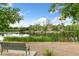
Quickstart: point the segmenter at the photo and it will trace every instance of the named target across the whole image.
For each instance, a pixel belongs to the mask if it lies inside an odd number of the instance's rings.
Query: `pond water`
[[[3,41],[4,37],[28,37],[30,35],[28,34],[16,34],[10,33],[12,34],[3,34],[5,35],[0,34],[0,41]]]

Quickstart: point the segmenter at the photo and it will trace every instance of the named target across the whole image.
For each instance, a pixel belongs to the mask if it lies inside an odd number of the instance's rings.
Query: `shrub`
[[[53,51],[51,51],[48,49],[46,49],[43,54],[45,56],[53,56]]]

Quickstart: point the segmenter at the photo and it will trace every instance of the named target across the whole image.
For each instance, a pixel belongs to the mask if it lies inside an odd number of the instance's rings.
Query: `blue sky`
[[[56,12],[52,14],[47,11],[50,9],[51,3],[15,3],[10,5],[15,8],[19,8],[20,10],[20,14],[23,15],[23,19],[24,18],[21,22],[21,24],[14,24],[18,26],[19,26],[23,25],[22,26],[24,25],[25,26],[29,25],[33,23],[39,19],[42,18],[46,18],[51,20],[52,21],[58,17],[59,17],[59,13],[57,12]],[[58,22],[54,22],[52,23],[56,23]]]
[[[36,4],[32,3],[28,4],[30,3],[16,3],[18,4],[13,4],[13,7],[15,7],[19,8],[24,15],[24,19],[28,19],[32,20],[37,19],[41,17],[46,17],[50,19],[54,18],[54,17],[58,16],[58,13],[55,13],[55,16],[54,14],[50,14],[48,11],[51,5],[50,3],[45,4],[47,3],[34,3]]]

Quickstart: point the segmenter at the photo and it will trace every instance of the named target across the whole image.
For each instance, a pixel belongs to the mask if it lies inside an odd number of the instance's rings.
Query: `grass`
[[[50,49],[45,49],[45,51],[43,53],[44,56],[53,56],[53,51],[49,50]]]
[[[11,41],[24,42],[48,42],[52,41],[52,38],[51,37],[43,36],[31,36],[29,37],[6,37],[5,36],[4,41]]]
[[[79,32],[75,31],[73,32],[66,32],[58,33],[44,34],[35,34],[31,35],[28,37],[6,37],[5,36],[4,41],[11,41],[14,42],[12,41],[23,42],[72,42],[72,40],[69,40],[71,36],[73,38],[77,37],[79,40]],[[78,39],[77,41],[79,41]],[[74,40],[75,40],[75,39],[74,38]]]

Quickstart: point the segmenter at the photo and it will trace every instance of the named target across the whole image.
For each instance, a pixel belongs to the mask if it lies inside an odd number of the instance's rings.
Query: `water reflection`
[[[3,41],[4,37],[28,37],[30,35],[28,34],[19,34],[9,33],[7,34],[0,34],[0,41]]]

